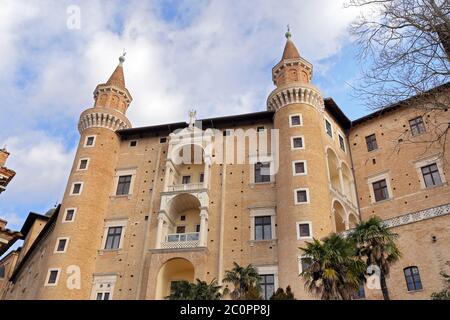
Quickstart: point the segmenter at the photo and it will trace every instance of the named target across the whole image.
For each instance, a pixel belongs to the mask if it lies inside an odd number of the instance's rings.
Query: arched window
[[[422,285],[419,270],[416,266],[412,266],[404,269],[404,273],[407,286],[407,290],[410,291],[420,290],[422,289]]]

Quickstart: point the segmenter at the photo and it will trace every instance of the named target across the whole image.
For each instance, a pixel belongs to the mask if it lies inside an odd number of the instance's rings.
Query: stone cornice
[[[88,112],[83,112],[80,117],[78,125],[78,129],[81,134],[85,129],[93,127],[100,127],[112,130],[113,131],[131,128],[130,122],[125,118],[118,115],[115,115],[111,112],[107,112],[106,109],[102,110],[89,109]]]
[[[318,89],[317,89],[310,85],[299,83],[293,83],[288,86],[284,86],[276,89],[270,94],[267,100],[267,107],[269,111],[276,111],[287,105],[297,103],[308,104],[314,107],[318,110],[324,110],[324,101]]]

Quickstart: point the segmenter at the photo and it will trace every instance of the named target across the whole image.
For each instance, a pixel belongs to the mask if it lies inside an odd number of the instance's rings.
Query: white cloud
[[[265,110],[265,101],[273,86],[271,82],[271,68],[280,58],[284,45],[285,26],[289,23],[300,53],[315,65],[316,74],[326,75],[330,65],[323,60],[337,55],[348,39],[347,24],[355,15],[355,11],[342,9],[342,1],[332,0],[301,1],[297,0],[223,1],[77,1],[81,9],[81,30],[66,29],[67,7],[74,1],[27,1],[3,0],[0,15],[0,95],[2,99],[2,116],[7,115],[10,121],[3,121],[0,130],[0,144],[7,143],[12,155],[8,165],[18,172],[8,191],[7,201],[14,212],[14,201],[21,201],[32,209],[38,203],[56,201],[62,195],[73,158],[73,146],[77,140],[76,124],[79,114],[85,109],[92,106],[92,91],[98,83],[105,82],[117,64],[117,59],[124,47],[128,51],[125,72],[127,85],[134,99],[127,115],[135,126],[187,120],[187,110],[195,108],[200,118]],[[165,20],[162,15],[174,17]]]

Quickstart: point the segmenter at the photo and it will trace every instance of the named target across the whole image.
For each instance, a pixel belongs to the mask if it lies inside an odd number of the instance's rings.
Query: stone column
[[[200,227],[199,242],[199,246],[204,247],[208,246],[207,245],[208,222],[208,213],[206,208],[201,207],[200,210]]]
[[[164,185],[163,190],[166,191],[168,191],[168,186],[170,178],[170,174],[171,168],[172,167],[169,160],[168,161],[167,159],[165,168]]]
[[[204,162],[205,162],[204,167],[204,173],[203,188],[208,188],[208,184],[210,172],[210,159],[205,157]]]

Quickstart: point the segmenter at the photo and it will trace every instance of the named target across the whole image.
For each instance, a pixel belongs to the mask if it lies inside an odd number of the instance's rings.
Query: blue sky
[[[200,118],[265,110],[266,98],[273,88],[271,81],[271,67],[279,61],[284,47],[286,26],[290,24],[294,40],[302,56],[314,64],[314,84],[321,89],[324,97],[332,97],[350,118],[354,119],[367,113],[358,99],[352,98],[352,91],[348,83],[356,82],[360,67],[355,59],[356,50],[346,27],[358,15],[354,9],[344,9],[341,0],[225,1],[192,0],[122,1],[49,1],[3,0],[0,15],[0,95],[2,99],[2,123],[0,129],[0,145],[6,145],[11,154],[7,166],[17,171],[17,175],[5,193],[0,196],[0,216],[10,221],[9,227],[19,229],[29,211],[43,213],[61,200],[78,140],[77,124],[79,113],[92,105],[92,92],[97,84],[105,82],[117,64],[119,56],[126,47],[125,75],[127,84],[134,100],[127,114],[134,126],[139,126],[187,120],[187,111],[195,107]],[[71,4],[80,9],[81,29],[69,29],[66,21],[71,17],[66,11]]]

